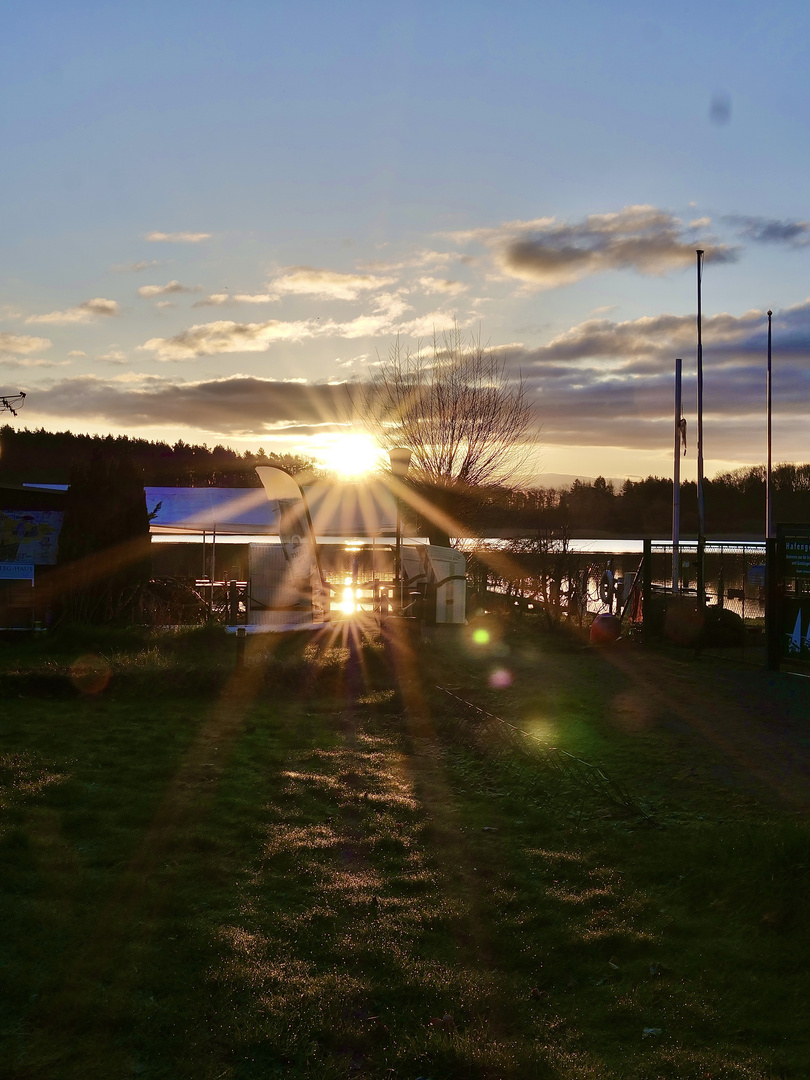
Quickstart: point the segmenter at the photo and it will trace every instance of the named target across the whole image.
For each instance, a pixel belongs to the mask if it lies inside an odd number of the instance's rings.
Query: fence
[[[763,619],[765,612],[765,543],[750,542],[741,544],[727,543],[705,543],[704,573],[707,602],[734,611],[744,619]],[[653,543],[651,577],[652,586],[672,590],[672,543]],[[697,595],[697,544],[692,541],[680,544],[680,593]]]
[[[731,543],[707,542],[705,546],[704,567],[705,592],[707,605],[731,612],[742,621],[727,620],[725,637],[720,631],[709,639],[711,652],[752,664],[765,665],[765,544],[761,542]],[[652,543],[651,584],[654,591],[672,591],[672,544],[667,542]],[[679,593],[697,598],[697,542],[687,541],[679,544]]]

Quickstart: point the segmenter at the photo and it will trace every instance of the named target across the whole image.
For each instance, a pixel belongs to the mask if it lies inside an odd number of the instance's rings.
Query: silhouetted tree
[[[474,338],[466,341],[458,328],[434,340],[428,355],[420,347],[413,352],[396,342],[373,375],[360,401],[364,421],[384,449],[402,445],[412,450],[411,473],[414,481],[446,516],[451,504],[448,492],[507,482],[519,471],[536,439],[536,421],[522,376],[510,376],[503,358]],[[447,544],[447,531],[441,521],[428,522],[432,541]]]

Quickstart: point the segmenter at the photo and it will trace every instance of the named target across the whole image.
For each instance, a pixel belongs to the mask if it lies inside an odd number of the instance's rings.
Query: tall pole
[[[673,499],[672,534],[672,589],[673,595],[677,595],[679,591],[679,550],[680,528],[680,468],[682,397],[682,359],[675,359],[675,415],[674,448]]]
[[[405,447],[394,447],[389,452],[389,456],[392,473],[395,478],[396,524],[395,567],[395,588],[399,595],[399,615],[403,612],[404,589],[401,554],[402,542],[402,529],[401,500],[398,486],[407,474],[412,453],[410,449]]]
[[[705,526],[703,436],[703,366],[702,343],[702,270],[704,250],[696,249],[697,259],[697,481],[698,515],[697,572],[698,609],[702,613],[705,607]]]
[[[779,578],[779,556],[773,525],[772,488],[771,426],[772,404],[771,392],[772,388],[772,330],[771,325],[772,311],[768,309],[767,375],[766,380],[766,432],[767,452],[766,475],[766,600],[765,613],[766,635],[766,665],[771,670],[779,670],[781,657],[780,624],[782,616],[781,607],[781,594]]]
[[[399,614],[402,614],[403,602],[402,567],[401,566],[401,503],[398,493],[395,497],[396,503],[396,530],[395,553],[395,589],[398,594],[397,602]]]
[[[766,388],[766,431],[767,453],[766,476],[766,540],[773,539],[772,475],[772,429],[771,425],[772,409],[772,329],[771,325],[772,311],[768,309],[767,367]]]

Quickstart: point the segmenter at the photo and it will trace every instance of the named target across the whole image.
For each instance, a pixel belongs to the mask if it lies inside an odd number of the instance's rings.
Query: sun
[[[340,478],[349,479],[361,477],[375,470],[381,463],[383,456],[377,443],[368,435],[361,432],[348,432],[337,435],[327,448],[322,452],[322,459],[326,467],[337,474]]]

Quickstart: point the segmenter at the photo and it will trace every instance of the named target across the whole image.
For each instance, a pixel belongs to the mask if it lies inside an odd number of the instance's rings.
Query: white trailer
[[[406,598],[421,594],[423,620],[428,625],[464,624],[466,616],[466,559],[461,551],[434,545],[410,545],[404,544],[401,549],[403,588]]]

